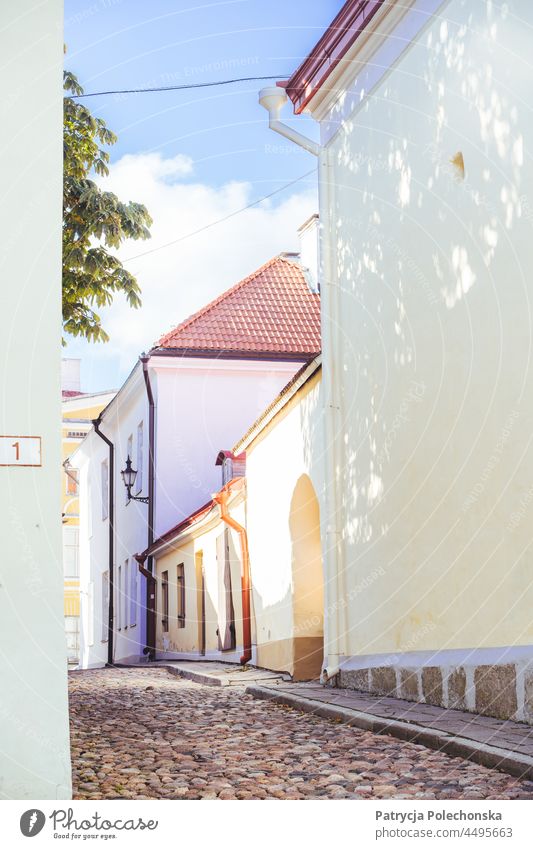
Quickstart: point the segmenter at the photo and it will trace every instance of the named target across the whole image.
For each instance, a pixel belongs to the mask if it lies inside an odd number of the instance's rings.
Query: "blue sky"
[[[268,130],[266,113],[257,104],[257,90],[266,83],[248,82],[212,89],[147,94],[98,96],[85,101],[120,138],[111,151],[112,172],[107,186],[125,200],[145,201],[155,221],[150,243],[129,243],[119,254],[125,259],[184,235],[202,225],[231,212],[315,167],[313,157]],[[100,0],[84,6],[73,0],[65,0],[66,67],[76,73],[86,92],[195,83],[245,76],[288,75],[300,64],[342,5],[342,0],[229,0],[207,3],[184,0],[157,0],[148,4],[139,0]],[[106,347],[73,340],[63,354],[82,357],[83,387],[87,392],[120,384],[134,363],[136,356],[162,333],[276,253],[297,248],[296,228],[316,207],[316,182],[314,175],[259,207],[207,232],[128,264],[144,288],[143,310],[134,314],[120,301],[102,316],[113,340]],[[298,129],[316,137],[316,128],[310,119],[298,118]]]

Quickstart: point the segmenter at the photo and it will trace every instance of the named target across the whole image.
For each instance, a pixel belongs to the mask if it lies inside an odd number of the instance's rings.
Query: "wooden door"
[[[206,632],[205,609],[205,575],[203,561],[203,551],[198,551],[195,556],[196,562],[196,573],[197,605],[198,637],[199,653],[203,656],[206,652]]]

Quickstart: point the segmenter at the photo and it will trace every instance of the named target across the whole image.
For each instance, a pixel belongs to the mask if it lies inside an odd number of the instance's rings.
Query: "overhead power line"
[[[108,95],[146,93],[187,90],[199,88],[222,86],[240,82],[255,81],[278,79],[284,79],[291,75],[278,74],[278,75],[247,77],[207,82],[147,88],[102,91],[85,93],[78,95],[66,95],[72,99],[79,99],[89,97]]]
[[[124,263],[132,261],[184,241],[234,217],[239,214],[253,207],[283,191],[314,173],[317,170],[314,168],[266,195],[227,215],[204,226],[164,244],[123,260]]]

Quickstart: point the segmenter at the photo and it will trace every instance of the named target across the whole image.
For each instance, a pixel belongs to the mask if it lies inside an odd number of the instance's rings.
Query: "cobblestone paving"
[[[379,798],[384,799],[533,799],[533,784],[414,744],[354,728],[247,696],[242,689],[230,687],[208,687],[178,678],[163,670],[98,670],[70,674],[70,699],[74,797],[78,799],[126,798],[249,799]]]

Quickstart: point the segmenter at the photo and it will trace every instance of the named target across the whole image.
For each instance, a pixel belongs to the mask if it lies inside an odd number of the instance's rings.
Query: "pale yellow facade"
[[[233,481],[228,506],[230,516],[246,529],[250,563],[251,599],[252,665],[285,673],[297,680],[318,678],[323,660],[323,622],[324,602],[319,498],[318,493],[322,485],[321,458],[320,368],[316,362],[290,392],[276,400],[233,450],[234,455],[246,451],[246,477]],[[163,545],[155,557],[157,627],[157,657],[219,660],[238,663],[243,652],[242,591],[243,557],[239,533],[225,524],[215,503],[196,520]],[[178,570],[183,570],[185,585],[183,606]],[[228,641],[227,616],[233,621],[234,637]]]
[[[156,558],[156,608],[157,612],[156,645],[158,658],[169,657],[186,657],[224,660],[238,663],[243,651],[241,575],[242,563],[239,535],[221,521],[218,507],[214,506],[205,518],[189,533],[185,533],[169,548]],[[230,594],[233,615],[230,627],[234,634],[230,648],[223,649],[218,638],[223,626],[222,598],[226,592]],[[242,490],[229,503],[230,514],[240,523],[244,522],[244,494]],[[228,563],[230,576],[223,590],[223,573],[224,565],[221,561],[221,551]],[[178,580],[178,569],[183,568],[184,592]],[[168,615],[164,615],[167,610],[164,599],[164,592],[168,592]],[[179,602],[184,593],[184,603]],[[163,590],[166,582],[168,590]]]

